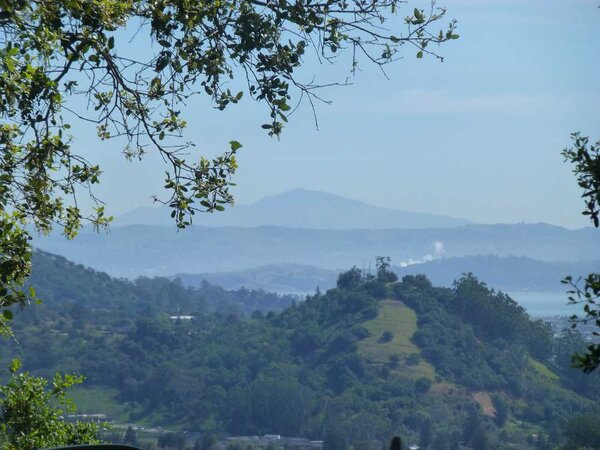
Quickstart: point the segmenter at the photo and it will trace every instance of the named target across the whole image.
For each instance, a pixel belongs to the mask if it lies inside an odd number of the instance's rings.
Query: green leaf
[[[242,148],[242,144],[237,141],[232,140],[232,141],[229,142],[231,150],[236,151],[241,148]]]
[[[12,311],[4,309],[2,313],[4,319],[7,320],[12,320],[13,316],[13,315]]]
[[[15,373],[20,369],[21,365],[22,364],[20,360],[16,358],[15,358],[11,361],[10,372],[14,374]]]
[[[419,51],[416,55],[417,58],[419,59],[423,58],[423,51]]]

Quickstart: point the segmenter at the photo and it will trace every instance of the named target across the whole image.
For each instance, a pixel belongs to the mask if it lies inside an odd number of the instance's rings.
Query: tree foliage
[[[565,434],[567,441],[566,445],[561,448],[564,450],[593,449],[600,448],[600,416],[588,415],[581,415],[573,418],[569,421]]]
[[[40,377],[34,377],[25,372],[19,372],[20,364],[19,360],[13,360],[10,379],[6,385],[0,386],[0,446],[6,450],[29,450],[66,445],[98,443],[97,435],[100,429],[96,424],[77,422],[71,423],[64,420],[65,412],[74,412],[74,406],[66,397],[66,390],[72,386],[83,381],[82,377],[56,374],[49,390],[47,387],[48,381]]]
[[[190,157],[185,151],[194,144],[185,140],[184,132],[187,123],[181,112],[192,95],[205,94],[219,111],[240,101],[245,92],[267,106],[269,120],[262,126],[270,135],[279,136],[291,110],[292,98],[318,100],[317,81],[304,82],[297,73],[307,53],[320,60],[334,62],[342,50],[351,50],[353,69],[361,59],[382,66],[398,58],[401,46],[413,47],[419,58],[426,54],[437,56],[432,45],[458,38],[453,20],[434,31],[433,26],[444,19],[445,10],[432,5],[429,10],[413,9],[400,24],[391,21],[394,32],[385,29],[383,24],[405,6],[398,0],[265,1],[261,0],[190,1],[186,0],[92,0],[43,1],[3,0],[0,4],[0,250],[0,308],[28,301],[18,288],[29,272],[29,254],[25,224],[47,234],[58,222],[67,237],[73,237],[87,220],[97,227],[106,227],[110,221],[102,202],[94,196],[92,189],[99,182],[102,168],[82,156],[68,130],[78,121],[95,124],[99,140],[117,139],[127,159],[139,159],[148,151],[157,151],[168,165],[165,181],[168,197],[161,200],[172,208],[172,216],[180,228],[189,224],[195,212],[221,211],[234,200],[229,190],[237,165],[235,157],[242,144],[232,140],[228,149],[214,158]],[[77,199],[82,190],[92,196],[96,206],[88,213],[80,208]],[[126,51],[131,39],[140,51]],[[9,312],[0,319],[5,326]]]
[[[376,264],[377,280],[385,283],[394,282],[398,280],[398,276],[391,270],[391,260],[389,256],[385,257],[379,255],[376,259]]]
[[[585,203],[584,215],[588,216],[597,229],[600,225],[600,140],[595,145],[590,143],[589,138],[581,136],[580,133],[574,133],[572,137],[573,141],[573,147],[564,150],[562,154],[567,162],[571,163],[579,185],[583,190],[582,197]],[[570,317],[575,328],[579,322],[594,322],[599,331],[593,333],[595,337],[600,337],[600,273],[589,273],[586,278],[574,280],[572,276],[567,277],[562,281],[569,286],[569,302],[573,304],[583,304],[584,317],[575,316]],[[597,369],[600,365],[600,343],[596,342],[588,345],[586,350],[583,354],[577,353],[573,356],[573,365],[588,373]],[[580,285],[583,280],[583,287]]]

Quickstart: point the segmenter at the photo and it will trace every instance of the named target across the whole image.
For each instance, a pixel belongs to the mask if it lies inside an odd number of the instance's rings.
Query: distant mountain
[[[193,227],[177,232],[174,226],[138,226],[114,227],[110,234],[98,234],[86,228],[75,240],[69,241],[57,234],[47,237],[37,237],[33,245],[43,250],[62,255],[75,262],[82,263],[115,276],[136,277],[141,275],[152,276],[169,276],[180,273],[200,273],[238,271],[265,265],[296,264],[313,266],[334,270],[355,265],[368,268],[376,255],[389,255],[395,264],[432,260],[443,256],[447,258],[475,255],[522,256],[543,261],[574,261],[596,259],[600,253],[600,241],[595,229],[570,230],[545,224],[519,225],[471,225],[462,227],[413,230],[314,230],[273,227],[242,228],[228,227],[221,228]]]
[[[368,229],[452,227],[469,224],[467,220],[436,215],[377,207],[358,201],[327,193],[302,189],[296,189],[280,194],[266,197],[250,205],[238,205],[223,212],[212,214],[199,214],[194,216],[194,224],[205,226],[236,226],[243,227],[276,226],[311,229]],[[114,226],[141,225],[172,225],[169,208],[164,207],[158,208],[138,208],[117,218]]]
[[[600,270],[600,261],[560,262],[546,262],[534,260],[526,257],[500,257],[492,255],[488,256],[470,256],[458,258],[441,259],[419,264],[393,268],[400,278],[405,275],[425,274],[434,284],[442,286],[450,286],[465,273],[472,273],[491,287],[508,291],[528,290],[533,291],[566,291],[565,287],[560,281],[567,275],[579,276]]]
[[[393,271],[401,278],[406,275],[424,274],[436,285],[449,287],[465,273],[472,273],[479,279],[486,282],[491,288],[500,289],[504,291],[565,291],[565,286],[559,281],[567,275],[579,276],[600,270],[600,261],[562,262],[543,262],[524,257],[503,257],[490,255],[486,256],[470,256],[455,258],[445,258],[401,267],[393,265]],[[249,289],[261,289],[282,293],[312,293],[317,286],[323,290],[334,287],[340,271],[316,268],[311,266],[288,264],[259,266],[241,271],[194,274],[177,274],[184,285],[199,286],[205,281],[230,289],[245,287]]]
[[[197,274],[178,274],[172,278],[179,278],[184,285],[193,286],[201,286],[204,281],[229,289],[238,289],[244,287],[248,289],[260,289],[280,293],[305,293],[314,292],[316,288],[327,289],[335,286],[336,281],[339,271],[328,269],[322,269],[310,266],[294,264],[279,264],[263,266],[234,272],[224,272]]]

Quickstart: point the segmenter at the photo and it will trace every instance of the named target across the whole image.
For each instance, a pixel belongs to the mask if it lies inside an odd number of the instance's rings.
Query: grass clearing
[[[386,300],[381,302],[377,317],[362,324],[372,335],[359,342],[358,352],[369,361],[375,364],[386,364],[390,362],[390,357],[396,355],[399,359],[398,367],[392,371],[414,378],[426,377],[433,380],[435,376],[435,370],[430,364],[420,358],[420,350],[411,340],[417,329],[417,319],[415,311],[398,301]],[[385,332],[391,332],[393,336],[388,342],[382,342],[381,339]]]
[[[552,382],[558,382],[560,378],[545,365],[538,361],[530,357],[529,363],[530,367],[538,374]]]
[[[105,414],[117,422],[127,422],[129,418],[129,414],[132,410],[130,405],[121,403],[117,400],[118,390],[116,389],[101,387],[88,387],[76,386],[69,390],[68,395],[74,402],[77,407],[77,414]]]

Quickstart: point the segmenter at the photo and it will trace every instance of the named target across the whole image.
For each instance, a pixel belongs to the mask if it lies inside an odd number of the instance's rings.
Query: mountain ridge
[[[270,195],[250,204],[230,207],[223,212],[212,214],[194,214],[194,225],[215,227],[232,226],[249,227],[270,226],[298,227],[308,229],[366,229],[451,227],[473,223],[465,219],[427,213],[423,213],[375,206],[368,203],[334,194],[318,191],[299,188],[278,194]],[[117,217],[114,222],[115,226],[124,226],[138,224],[161,225],[172,224],[169,207],[145,207],[136,209]]]
[[[506,291],[551,291],[564,290],[564,286],[560,281],[565,275],[581,276],[600,268],[600,260],[594,260],[571,262],[544,262],[521,256],[471,255],[462,257],[443,258],[420,262],[398,267],[392,260],[392,270],[401,278],[406,275],[425,274],[435,285],[448,287],[464,273],[472,272],[476,276],[484,280],[492,287]],[[176,274],[171,278],[178,278],[185,284],[192,286],[199,285],[202,280],[219,285],[227,289],[237,289],[243,287],[250,289],[261,289],[284,293],[298,292],[303,293],[312,293],[316,287],[327,289],[335,286],[337,277],[343,270],[325,269],[309,265],[293,264],[269,264],[238,271],[226,272],[212,272],[195,274],[187,273]]]
[[[174,227],[139,225],[112,228],[109,236],[84,229],[75,240],[68,241],[57,233],[50,236],[34,238],[33,246],[119,277],[156,276],[170,276],[180,273],[200,273],[244,270],[267,264],[301,264],[336,270],[342,267],[370,265],[378,254],[390,256],[395,264],[448,257],[495,254],[501,256],[524,256],[542,261],[574,261],[597,258],[600,253],[600,242],[593,228],[572,230],[545,224],[516,224],[512,225],[466,225],[454,228],[370,230],[319,230],[278,227],[193,227],[177,232]]]

